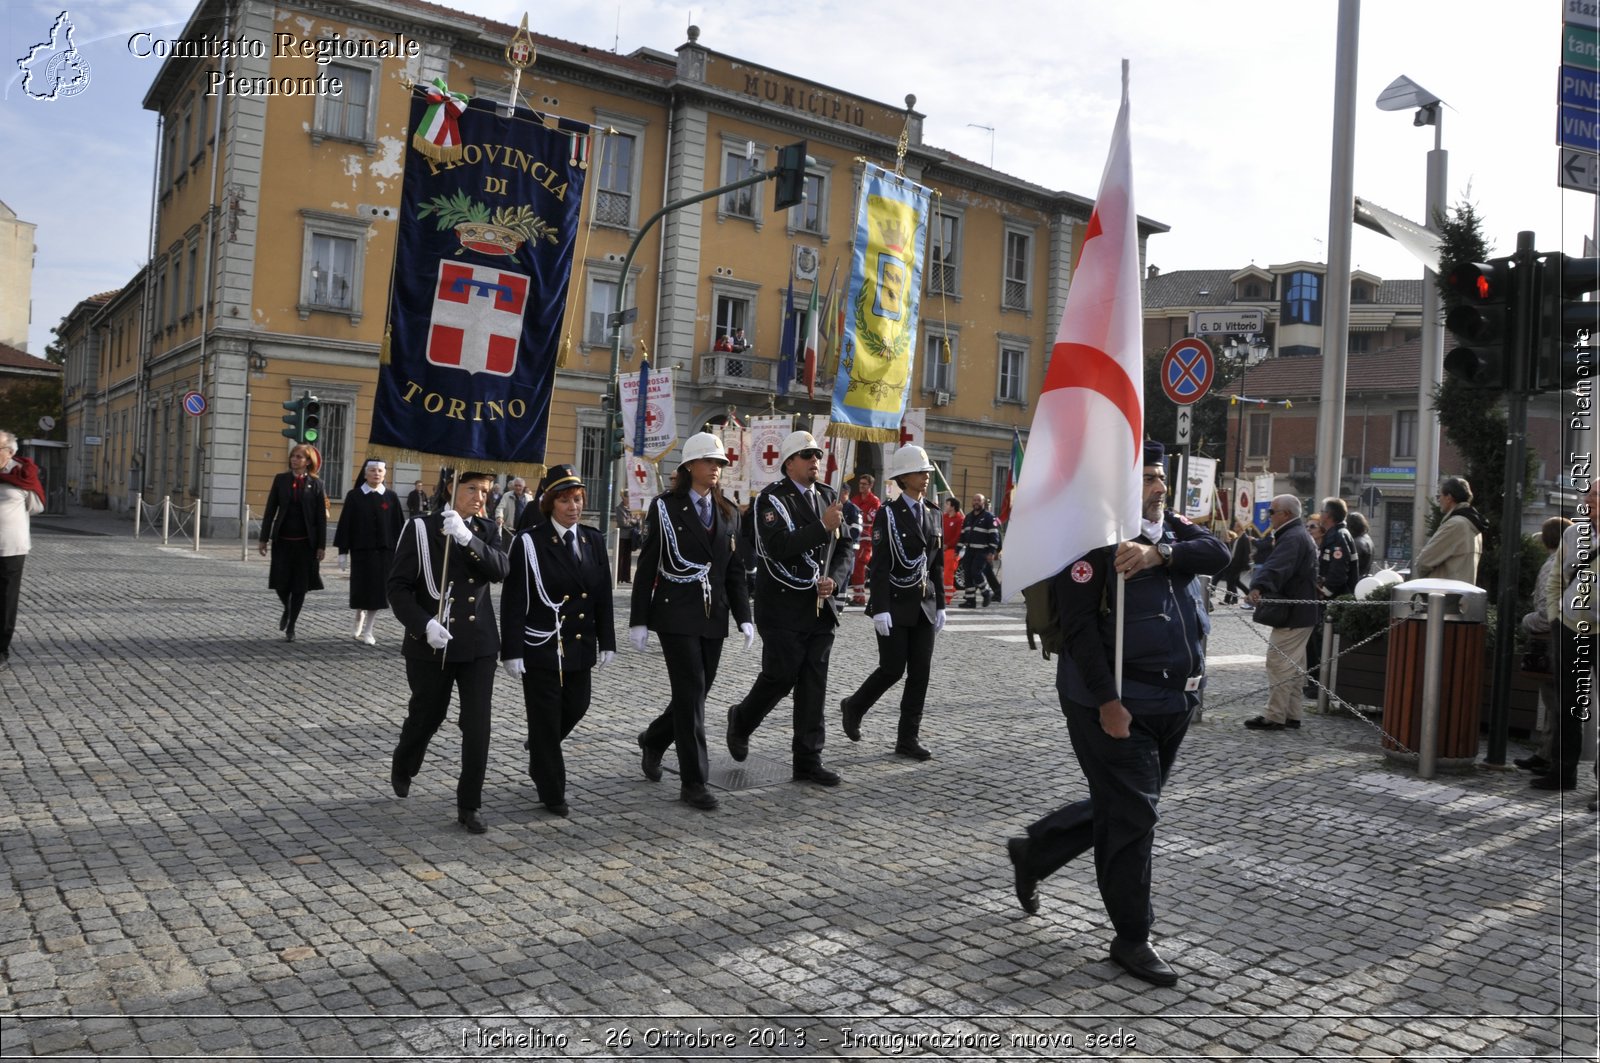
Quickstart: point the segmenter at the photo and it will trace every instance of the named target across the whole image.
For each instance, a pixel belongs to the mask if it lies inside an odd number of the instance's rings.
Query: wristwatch
[[[1171,545],[1166,543],[1157,543],[1156,548],[1163,564],[1170,565],[1172,550]]]

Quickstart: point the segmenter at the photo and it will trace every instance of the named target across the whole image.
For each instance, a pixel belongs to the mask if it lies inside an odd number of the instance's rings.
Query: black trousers
[[[825,738],[823,713],[829,662],[834,635],[832,630],[807,633],[762,627],[762,667],[757,679],[743,700],[733,707],[733,723],[741,737],[753,732],[782,698],[792,689],[794,693],[792,760],[795,768],[807,768],[819,765]]]
[[[897,745],[911,745],[918,741],[926,694],[929,684],[936,629],[924,616],[919,615],[917,622],[909,625],[893,624],[888,636],[877,636],[879,664],[854,694],[845,699],[852,711],[864,711],[871,707],[904,674],[906,679],[901,698]]]
[[[645,730],[642,740],[648,749],[663,751],[676,744],[681,784],[685,786],[703,785],[708,781],[709,767],[704,721],[705,702],[718,670],[724,639],[658,633],[669,675],[671,694],[669,705]]]
[[[405,658],[407,678],[412,694],[408,706],[408,714],[393,756],[393,766],[410,779],[419,772],[430,741],[447,715],[452,687],[458,688],[460,697],[459,726],[462,733],[462,759],[457,788],[457,807],[466,811],[480,808],[488,754],[492,690],[497,658],[489,656],[466,661],[446,663],[442,668],[437,660]]]
[[[1072,745],[1089,788],[1089,797],[1063,806],[1028,827],[1030,865],[1025,872],[1043,879],[1092,846],[1099,890],[1118,937],[1130,943],[1146,942],[1154,918],[1150,898],[1152,853],[1159,795],[1187,730],[1191,713],[1133,716],[1128,739],[1113,739],[1100,728],[1098,709],[1062,701]]]
[[[589,710],[591,698],[591,669],[558,671],[528,668],[523,677],[523,693],[528,727],[529,759],[529,774],[535,785],[539,800],[548,805],[565,801],[566,773],[561,744]]]
[[[617,560],[617,583],[622,584],[631,583],[630,571],[631,565],[631,556],[633,548],[633,541],[631,537],[619,537]]]
[[[1596,689],[1589,679],[1596,667],[1596,639],[1594,633],[1579,634],[1557,621],[1560,637],[1553,639],[1554,664],[1560,691],[1560,717],[1552,729],[1552,750],[1550,759],[1555,773],[1567,784],[1575,783],[1582,748],[1584,724],[1596,707]]]
[[[16,554],[0,557],[0,654],[7,654],[16,628],[23,571],[27,554]]]

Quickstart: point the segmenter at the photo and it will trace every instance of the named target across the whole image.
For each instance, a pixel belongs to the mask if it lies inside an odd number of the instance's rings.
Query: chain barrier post
[[[1443,651],[1445,594],[1438,592],[1429,592],[1426,619],[1423,684],[1418,757],[1418,778],[1434,779],[1436,769],[1440,704],[1440,694]]]
[[[134,537],[136,540],[140,537],[141,525],[143,521],[143,517],[145,504],[141,489],[136,498],[134,510],[135,515],[134,530]]]
[[[1321,642],[1318,671],[1318,690],[1316,711],[1320,714],[1327,714],[1329,707],[1329,691],[1331,687],[1331,674],[1329,668],[1334,637],[1333,630],[1333,621],[1331,615],[1324,608],[1324,619],[1321,632]]]
[[[170,530],[171,500],[170,493],[163,498],[162,527],[162,542],[163,546],[167,545],[169,540]]]
[[[1321,690],[1319,698],[1319,712],[1327,712],[1330,707],[1328,703],[1333,700],[1339,700],[1335,691],[1337,684],[1341,638],[1337,629],[1332,627],[1330,621],[1331,641],[1325,644],[1324,655],[1325,686]],[[1331,644],[1331,657],[1328,653]]]
[[[241,561],[248,561],[248,551],[250,515],[250,506],[245,503],[241,523],[240,535]]]
[[[201,524],[203,500],[201,497],[197,497],[194,504],[194,525],[193,532],[194,542],[193,549],[197,554],[200,549]]]

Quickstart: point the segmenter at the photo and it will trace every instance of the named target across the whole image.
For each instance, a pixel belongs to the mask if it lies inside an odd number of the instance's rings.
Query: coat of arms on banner
[[[466,369],[470,372],[508,376],[513,375],[527,301],[529,277],[497,268],[441,260],[433,305],[426,360],[432,364]]]

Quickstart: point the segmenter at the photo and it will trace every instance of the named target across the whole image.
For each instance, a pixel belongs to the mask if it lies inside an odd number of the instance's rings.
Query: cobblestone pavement
[[[293,646],[280,642],[263,560],[240,561],[237,544],[192,551],[145,540],[67,534],[112,526],[84,513],[38,520],[12,669],[0,683],[0,1055],[138,1059],[944,1057],[985,1058],[1596,1058],[1597,863],[1591,777],[1566,796],[1529,791],[1525,775],[1482,769],[1425,782],[1380,757],[1376,732],[1361,720],[1311,715],[1302,731],[1256,734],[1239,725],[1259,710],[1262,643],[1235,612],[1219,613],[1208,712],[1190,734],[1164,800],[1155,869],[1156,943],[1182,975],[1176,989],[1152,989],[1107,961],[1108,929],[1087,857],[1044,883],[1039,916],[1018,911],[1002,840],[1051,807],[1083,793],[1046,666],[1019,641],[1020,607],[950,612],[922,736],[936,757],[923,765],[892,756],[894,699],[869,713],[859,745],[842,738],[835,707],[873,662],[869,620],[852,611],[833,652],[827,759],[846,779],[835,791],[789,782],[783,707],[755,734],[746,770],[730,772],[721,717],[754,677],[758,657],[730,644],[707,718],[722,809],[706,815],[676,801],[673,755],[661,784],[641,777],[634,736],[666,697],[659,648],[624,652],[596,681],[594,707],[567,743],[571,819],[549,816],[525,776],[520,696],[501,678],[486,795],[489,834],[471,837],[454,824],[455,730],[444,728],[407,801],[391,796],[386,769],[406,701],[395,621],[385,614],[375,649],[353,642],[339,574],[310,603]]]

